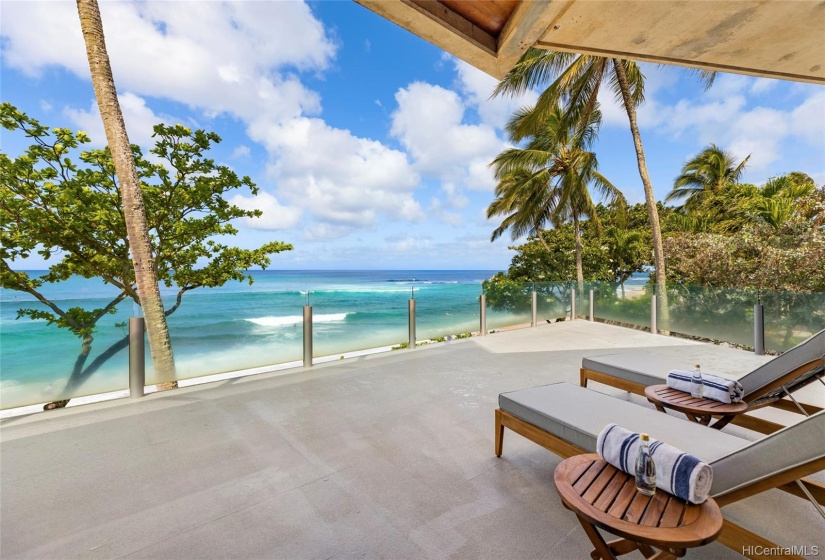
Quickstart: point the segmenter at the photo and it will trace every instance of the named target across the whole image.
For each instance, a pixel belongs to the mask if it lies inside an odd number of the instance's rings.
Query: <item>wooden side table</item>
[[[638,549],[647,558],[662,560],[682,557],[686,549],[703,545],[715,540],[722,531],[723,520],[720,508],[712,498],[697,506],[658,489],[652,498],[637,492],[634,477],[615,468],[594,453],[569,457],[558,465],[554,474],[555,485],[565,507],[574,512],[595,548],[590,554],[592,559],[615,560],[619,556]],[[606,542],[596,527],[609,531],[623,538]]]
[[[661,412],[666,412],[666,407],[683,413],[691,420],[715,429],[720,429],[728,424],[735,416],[748,411],[748,404],[744,402],[734,403],[724,403],[710,399],[692,397],[690,393],[685,392],[670,388],[665,384],[645,387],[645,396]],[[716,422],[710,425],[713,416],[722,416]]]

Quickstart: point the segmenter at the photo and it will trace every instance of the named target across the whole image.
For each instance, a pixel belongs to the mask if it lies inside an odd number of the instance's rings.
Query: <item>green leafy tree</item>
[[[109,149],[80,150],[89,140],[85,133],[62,128],[49,129],[7,103],[0,104],[0,121],[6,130],[30,138],[33,143],[16,158],[0,152],[0,284],[5,289],[27,292],[43,305],[18,310],[18,318],[42,319],[77,336],[81,347],[63,394],[71,394],[117,352],[129,345],[127,336],[90,360],[98,321],[126,300],[143,303],[130,259],[130,237],[127,232],[119,182]],[[249,177],[239,177],[231,170],[206,156],[211,146],[221,141],[217,134],[180,126],[157,125],[151,162],[136,145],[132,149],[145,205],[155,274],[161,283],[177,290],[175,303],[163,312],[166,318],[179,308],[185,294],[200,287],[218,287],[230,281],[252,281],[247,269],[270,265],[270,255],[293,248],[276,240],[255,249],[243,249],[222,244],[216,237],[236,235],[232,220],[260,216],[260,210],[247,211],[229,203],[223,196],[239,189],[259,192]],[[74,277],[99,278],[118,291],[106,305],[96,309],[67,308],[45,296],[42,287]],[[35,252],[48,261],[54,261],[45,275],[34,277],[16,267]],[[49,407],[65,406],[66,398],[61,398]]]
[[[717,192],[726,186],[736,183],[744,171],[750,156],[737,163],[736,158],[730,153],[723,150],[713,143],[708,147],[685,163],[680,174],[674,182],[673,188],[666,198],[666,202],[683,200],[683,208],[689,210],[695,207],[707,193]]]

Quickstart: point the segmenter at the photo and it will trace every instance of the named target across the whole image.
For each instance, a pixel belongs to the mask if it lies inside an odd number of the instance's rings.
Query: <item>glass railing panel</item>
[[[765,341],[766,350],[777,351],[785,351],[820,331],[825,329],[825,293],[813,292],[793,292],[774,290],[759,292],[760,300],[764,307]]]
[[[546,322],[555,322],[569,317],[570,313],[570,300],[571,294],[570,290],[571,286],[567,283],[536,282],[532,285],[537,294],[537,320],[539,323]]]
[[[746,346],[753,346],[753,307],[756,300],[756,290],[745,290],[699,286],[688,286],[668,285],[666,302],[660,295],[658,323],[659,329],[685,335],[729,342]]]
[[[605,282],[594,285],[594,314],[596,319],[624,325],[635,326],[650,328],[652,286],[631,286]],[[589,309],[589,298],[587,305]]]
[[[465,335],[479,331],[480,325],[480,302],[481,288],[479,284],[471,283],[464,284],[435,284],[418,286],[415,293],[416,303],[416,337],[418,341],[431,340],[438,340],[447,336]]]
[[[2,289],[0,295],[0,323],[3,337],[0,346],[0,362],[2,369],[0,380],[0,408],[4,409],[50,402],[95,394],[128,389],[128,349],[122,342],[127,335],[127,323],[132,305],[123,303],[117,309],[115,315],[104,315],[97,323],[90,350],[80,369],[75,369],[82,350],[82,340],[67,330],[49,324],[44,320],[33,320],[26,317],[16,319],[18,308],[47,309],[28,295]],[[79,307],[89,310],[106,306],[112,299],[92,296],[80,298],[55,296],[56,302],[64,309]],[[77,283],[79,292],[99,293],[99,284],[79,279]]]
[[[404,287],[386,283],[376,283],[373,287],[331,286],[310,292],[310,302],[313,308],[313,357],[328,356],[397,345],[408,339],[408,302],[411,291]]]
[[[167,318],[172,346],[174,352],[177,380],[230,372],[301,360],[303,344],[302,315],[306,294],[299,289],[284,291],[269,291],[264,283],[256,283],[251,289],[244,285],[228,285],[221,288],[203,289],[185,295],[179,308]],[[150,385],[158,382],[147,348],[146,384]],[[164,293],[164,303],[167,310],[174,304],[174,297]]]
[[[529,326],[532,318],[532,283],[525,283],[507,282],[506,284],[488,285],[485,292],[487,303],[487,329],[491,330],[521,326]]]

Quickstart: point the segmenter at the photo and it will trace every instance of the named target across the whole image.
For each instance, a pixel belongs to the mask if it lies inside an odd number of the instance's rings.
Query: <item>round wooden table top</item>
[[[748,410],[748,404],[744,402],[734,403],[724,403],[710,399],[694,397],[689,393],[670,388],[665,384],[645,387],[645,396],[652,402],[680,412],[701,416],[718,415],[734,415],[743,413]]]
[[[650,498],[637,491],[634,477],[612,466],[596,454],[585,454],[568,458],[558,465],[554,474],[555,485],[565,506],[593,524],[631,541],[644,543],[661,548],[682,549],[704,545],[716,539],[721,532],[723,520],[720,508],[711,497],[699,505],[692,504],[659,489]]]

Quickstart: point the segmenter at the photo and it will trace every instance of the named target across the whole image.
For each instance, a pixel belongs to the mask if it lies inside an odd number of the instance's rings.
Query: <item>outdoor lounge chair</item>
[[[777,357],[738,379],[744,389],[744,401],[748,403],[749,410],[769,406],[807,415],[821,411],[823,407],[810,404],[798,403],[790,394],[824,376],[825,372],[825,329]],[[649,354],[637,352],[605,355],[583,358],[580,373],[580,385],[587,388],[588,381],[599,382],[644,396],[644,387],[665,383],[668,371],[675,368],[688,369],[685,364],[674,363]],[[782,428],[780,424],[744,414],[733,420],[735,424],[767,434]]]
[[[653,437],[698,457],[710,465],[714,473],[711,495],[721,507],[774,488],[820,503],[825,503],[825,485],[801,478],[825,469],[825,412],[819,412],[795,424],[753,442],[671,416],[607,395],[566,383],[554,384],[501,394],[496,412],[495,452],[498,457],[502,455],[504,427],[508,428],[564,458],[583,453],[595,452],[598,434],[607,423],[615,422],[632,431],[649,433]],[[726,519],[719,541],[739,554],[748,546],[777,547],[774,543]]]

